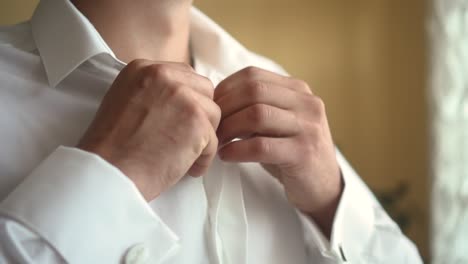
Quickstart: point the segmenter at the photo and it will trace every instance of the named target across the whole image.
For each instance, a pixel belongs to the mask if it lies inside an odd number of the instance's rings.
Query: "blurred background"
[[[195,4],[250,49],[273,59],[282,65],[293,75],[308,81],[314,92],[324,99],[336,143],[404,231],[417,245],[424,258],[430,259],[429,245],[430,193],[429,138],[430,132],[427,91],[428,59],[427,15],[429,8],[428,0],[356,0],[352,1],[332,0],[236,0],[229,1],[211,0],[196,0]],[[29,19],[38,0],[0,0],[0,25],[11,24]]]

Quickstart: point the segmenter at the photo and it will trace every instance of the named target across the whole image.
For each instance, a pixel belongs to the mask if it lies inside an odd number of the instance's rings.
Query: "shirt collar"
[[[32,34],[43,63],[50,85],[55,87],[72,72],[84,62],[97,55],[106,54],[118,61],[115,55],[89,20],[68,0],[41,0],[38,5],[31,20]],[[226,76],[247,65],[250,53],[219,26],[196,8],[192,8],[191,17],[191,44],[196,61],[216,71],[218,75]]]
[[[96,55],[104,53],[115,57],[112,51],[108,46],[94,27],[85,16],[81,14],[71,2],[67,0],[41,0],[38,5],[31,20],[32,33],[38,50],[44,65],[50,86],[55,86],[59,83],[82,63]]]

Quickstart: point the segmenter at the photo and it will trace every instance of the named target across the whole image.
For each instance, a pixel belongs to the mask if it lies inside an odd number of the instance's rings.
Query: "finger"
[[[219,141],[221,145],[236,138],[247,138],[253,135],[257,135],[271,137],[286,137],[295,135],[300,132],[300,126],[295,114],[293,112],[281,109],[273,106],[262,104],[255,104],[244,109],[228,117],[221,122],[217,132]]]
[[[188,176],[189,175],[193,177],[198,177],[202,175],[207,171],[213,160],[217,152],[218,144],[218,140],[216,136],[215,132],[210,126],[209,131],[210,135],[210,139],[207,145],[200,156],[194,163],[191,167],[188,172]]]
[[[274,106],[282,109],[289,110],[297,109],[301,101],[303,94],[301,94],[273,83],[254,81],[253,82],[241,83],[239,87],[231,90],[220,98],[215,99],[216,103],[220,106],[222,113],[222,119],[242,109],[255,104],[265,104]]]
[[[295,147],[291,138],[280,138],[258,137],[252,137],[252,138],[234,141],[222,147],[218,152],[221,159],[228,162],[255,162],[267,164],[273,164],[277,165],[288,164],[296,159],[297,148]]]
[[[187,71],[196,72],[195,71],[191,65],[185,63],[171,62],[161,61],[157,61],[142,59],[135,59],[127,64],[127,66],[123,69],[130,69],[139,70],[148,66],[155,65],[167,65],[169,66],[178,68],[178,69]]]
[[[207,115],[208,118],[211,124],[213,129],[216,130],[218,127],[220,123],[221,115],[221,111],[219,106],[211,99],[196,92],[192,92],[195,99],[203,109]]]
[[[198,92],[212,99],[214,95],[214,85],[210,79],[197,73],[193,67],[189,64],[185,63],[173,62],[162,62],[160,63],[170,65],[177,68],[187,75],[188,79],[181,79],[181,82],[188,84],[194,88]]]
[[[203,95],[211,99],[213,98],[214,94],[214,86],[212,82],[207,78],[196,73],[196,72],[189,70],[184,66],[180,64],[152,64],[145,67],[141,70],[142,81],[146,83],[148,82],[153,83],[155,87],[160,87],[160,85],[166,85],[168,81],[176,83],[180,85],[184,85],[191,87],[198,92]]]
[[[196,91],[202,95],[203,95],[212,101],[214,96],[214,89],[215,89],[214,85],[210,79],[204,76],[198,74],[194,72],[185,72],[187,78],[184,78],[184,76],[181,76],[181,77],[178,81],[193,88]]]
[[[179,68],[179,69],[188,71],[192,72],[196,72],[195,70],[190,64],[178,62],[164,61],[156,61],[155,64],[164,64],[173,66]]]
[[[304,93],[311,94],[311,91],[308,85],[304,81],[300,80],[290,77],[281,75],[273,72],[258,68],[254,67],[248,67],[244,69],[235,73],[224,80],[218,85],[215,91],[215,99],[219,99],[226,94],[232,89],[234,89],[242,83],[246,81],[257,81],[274,83],[280,86],[283,86],[290,89],[295,91]]]

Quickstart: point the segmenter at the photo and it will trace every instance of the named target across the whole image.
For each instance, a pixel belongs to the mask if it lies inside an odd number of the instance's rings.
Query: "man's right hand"
[[[219,108],[213,100],[214,87],[210,80],[197,74],[189,65],[176,63],[157,64],[151,61],[135,60],[127,65],[118,76],[105,96],[92,123],[79,143],[78,148],[97,154],[118,168],[133,181],[148,202],[155,198],[162,192],[176,183],[187,173],[192,176],[200,176],[207,170],[217,151],[218,140],[215,132],[219,124],[221,114]]]

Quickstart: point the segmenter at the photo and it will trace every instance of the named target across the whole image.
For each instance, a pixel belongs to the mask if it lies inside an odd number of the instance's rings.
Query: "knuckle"
[[[150,78],[146,78],[144,74],[142,74],[146,61],[141,59],[136,59],[127,64],[127,65],[120,73],[116,80],[124,80],[126,79],[132,82],[135,82],[136,85],[134,85],[131,87],[138,90],[147,86],[148,86],[152,83],[152,79]],[[127,77],[122,77],[122,76],[126,76]]]
[[[169,66],[162,64],[155,64],[148,66],[145,71],[145,75],[150,76],[148,77],[156,79],[161,80],[166,80],[170,78],[170,74],[171,70]]]
[[[307,131],[302,138],[302,140],[306,142],[302,145],[305,146],[314,146],[320,141],[323,136],[323,129],[321,125],[317,123],[311,123],[306,127]]]
[[[201,126],[199,125],[195,125],[191,127],[191,133],[198,142],[208,142],[209,138],[208,137]],[[206,144],[202,143],[201,145],[203,145],[200,147],[204,148]],[[194,122],[191,123],[194,124]]]
[[[214,103],[215,107],[214,105],[214,111],[213,116],[214,114],[214,120],[215,120],[217,125],[219,125],[220,121],[222,117],[222,111],[219,105],[215,104]]]
[[[215,88],[212,81],[207,77],[203,76],[200,75],[199,78],[201,78],[203,84],[207,91],[209,97],[212,99],[214,98],[215,90]]]
[[[205,149],[208,144],[209,140],[209,137],[204,132],[202,128],[198,127],[193,127],[189,137],[191,137],[192,143],[193,141],[194,152],[196,155],[200,155]]]
[[[186,102],[184,106],[184,111],[190,119],[191,120],[195,123],[195,126],[199,126],[201,121],[205,115],[204,116],[204,112],[202,108],[196,104],[192,102]]]
[[[190,71],[194,71],[194,69],[190,64],[186,63],[179,63],[180,66]]]
[[[153,64],[143,68],[140,72],[139,78],[140,80],[141,87],[148,87],[153,85],[157,82],[163,81],[168,79],[169,78],[169,74],[170,68],[169,70],[166,66],[159,64]]]
[[[307,92],[311,92],[311,90],[307,82],[303,80],[298,79],[296,81],[297,83],[297,87],[302,90]]]
[[[309,124],[308,129],[313,136],[314,134],[314,138],[318,136],[321,132],[322,131],[322,127],[319,123],[313,122]]]
[[[210,87],[208,88],[207,89],[207,93],[208,97],[212,100],[214,99],[214,95],[215,93],[214,88]]]
[[[147,61],[143,59],[135,59],[128,63],[127,68],[134,70],[140,69],[141,68],[145,65]]]
[[[193,146],[195,154],[200,155],[205,149],[208,144],[209,140],[209,138],[204,131],[202,127],[194,125],[194,122],[188,121],[187,131],[191,132],[187,132],[185,141],[186,140]]]
[[[270,118],[271,118],[272,112],[270,108],[265,105],[261,104],[257,104],[253,106],[252,105],[250,115],[253,122],[261,124],[263,123]]]
[[[263,138],[258,138],[254,143],[252,147],[252,151],[254,155],[266,155],[270,153],[271,151],[271,146],[270,142]]]
[[[211,136],[211,132],[207,132],[212,128],[207,127],[210,125],[202,126],[198,123],[198,133],[197,131],[198,136],[197,143],[198,141],[201,145],[203,155],[211,157],[215,155],[217,151],[218,144],[218,140],[216,136]]]
[[[261,70],[258,68],[254,66],[249,66],[243,69],[243,73],[248,77],[246,78],[252,78],[256,77]]]
[[[314,96],[313,103],[315,109],[318,114],[323,115],[325,112],[325,104],[323,100],[319,97],[318,96]]]
[[[186,92],[186,88],[181,85],[175,85],[171,87],[166,87],[167,89],[168,97],[171,99],[179,99],[183,101],[181,102],[190,101],[184,97],[187,97]]]
[[[266,84],[260,81],[255,80],[253,81],[249,81],[247,85],[248,89],[249,97],[250,98],[254,100],[258,100],[263,97],[266,93],[267,92],[267,88]]]
[[[310,106],[310,111],[315,115],[319,117],[324,116],[325,114],[325,104],[323,100],[319,97],[317,96],[310,96],[308,100],[309,108]]]
[[[219,144],[219,140],[218,137],[214,136],[216,137],[212,137],[210,140],[212,141],[212,144],[213,148],[209,151],[211,152],[209,153],[214,155],[216,152]]]

